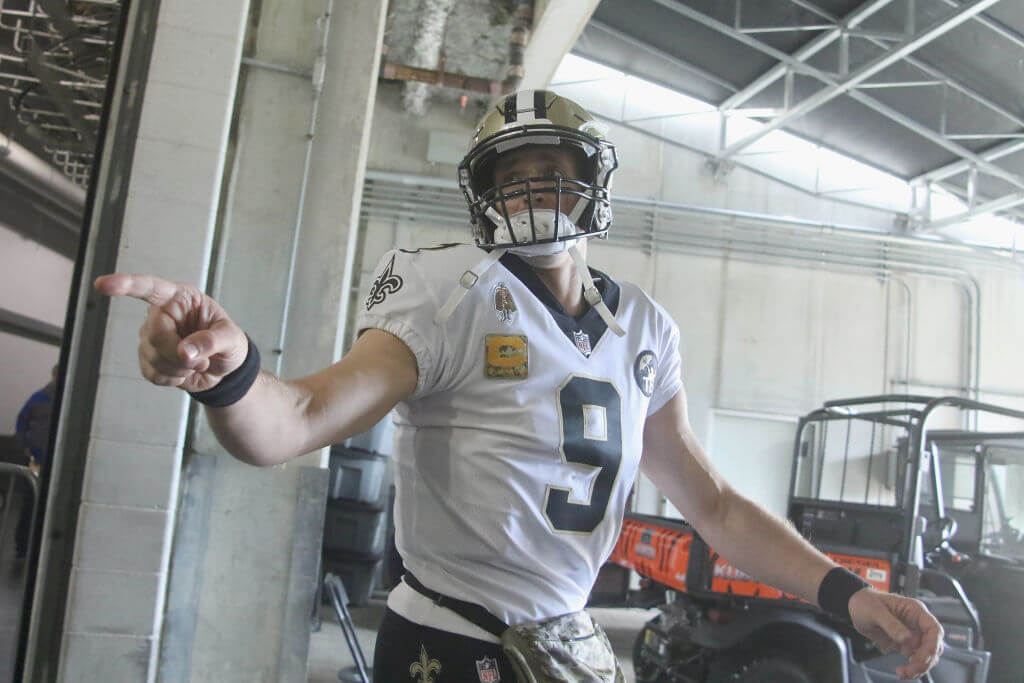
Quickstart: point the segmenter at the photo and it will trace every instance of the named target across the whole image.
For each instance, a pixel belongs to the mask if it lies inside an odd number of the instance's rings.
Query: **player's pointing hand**
[[[149,304],[147,316],[139,331],[140,342],[138,352],[141,372],[145,378],[156,385],[177,387],[192,392],[202,391],[213,387],[245,361],[248,349],[248,340],[239,326],[233,322],[220,305],[193,285],[173,283],[154,276],[115,273],[98,277],[94,283],[96,290],[107,296],[131,296]]]

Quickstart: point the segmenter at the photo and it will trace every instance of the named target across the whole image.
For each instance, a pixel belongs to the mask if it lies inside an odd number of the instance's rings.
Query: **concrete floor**
[[[353,665],[353,660],[345,643],[344,637],[332,607],[323,605],[320,612],[322,623],[320,631],[312,634],[309,657],[309,683],[337,683],[339,670]],[[590,611],[607,633],[622,667],[626,682],[633,681],[632,648],[636,636],[643,624],[657,614],[657,610],[606,608],[595,608]],[[378,626],[383,616],[385,603],[383,596],[378,595],[367,606],[350,608],[360,644],[368,661],[372,664],[374,643]]]

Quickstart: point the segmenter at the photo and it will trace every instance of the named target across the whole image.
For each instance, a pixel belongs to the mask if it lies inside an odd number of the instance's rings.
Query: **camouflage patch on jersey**
[[[485,336],[485,376],[489,378],[504,379],[521,379],[528,376],[528,338],[524,335],[506,335],[490,334]]]
[[[518,680],[573,683],[584,681],[599,683],[624,683],[624,678],[605,632],[584,610],[554,618],[510,627],[501,636],[502,646],[516,672]]]

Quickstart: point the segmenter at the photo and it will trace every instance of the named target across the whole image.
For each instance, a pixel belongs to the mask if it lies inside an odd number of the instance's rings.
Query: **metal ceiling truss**
[[[1004,130],[952,132],[945,130],[945,97],[937,131],[869,96],[864,90],[900,87],[940,87],[954,90],[994,112],[1018,129],[1024,129],[1024,119],[922,60],[910,56],[912,52],[968,20],[975,20],[1022,47],[1024,38],[1004,25],[980,14],[999,0],[974,0],[970,2],[940,1],[954,8],[949,15],[918,31],[914,24],[915,0],[906,0],[904,33],[859,30],[859,24],[895,0],[869,0],[841,20],[806,0],[789,1],[831,22],[824,32],[790,56],[751,36],[751,28],[742,26],[742,0],[736,0],[732,27],[675,0],[652,0],[660,5],[776,59],[779,63],[723,102],[719,109],[722,115],[719,155],[713,160],[717,166],[727,168],[730,157],[743,155],[745,149],[768,134],[833,99],[844,94],[961,158],[956,162],[909,180],[912,184],[922,186],[929,195],[937,186],[965,200],[971,209],[959,216],[961,221],[1016,206],[1017,193],[979,204],[971,182],[966,193],[957,187],[940,181],[972,169],[996,177],[1024,191],[1024,178],[993,163],[997,158],[1024,149],[1024,130],[1009,133]],[[727,146],[725,135],[728,117],[734,115],[771,119],[762,129]],[[930,220],[930,198],[926,197],[912,206],[909,229],[927,231],[958,223],[953,217]],[[873,82],[868,79],[901,60],[929,75],[928,79],[897,82]],[[780,79],[785,78],[782,107],[740,109],[741,105]],[[850,72],[848,45],[850,38],[865,39],[886,51]],[[839,39],[838,72],[830,73],[810,65],[806,60]],[[792,102],[792,80],[795,73],[824,82],[825,87],[799,103]],[[1009,143],[978,154],[958,144],[957,140],[1010,138]],[[765,27],[777,31],[799,27]]]
[[[121,0],[0,0],[0,90],[8,94],[9,105],[0,116],[0,129],[10,136],[15,126],[37,140],[50,156],[54,164],[76,183],[86,186],[91,168],[121,4]]]

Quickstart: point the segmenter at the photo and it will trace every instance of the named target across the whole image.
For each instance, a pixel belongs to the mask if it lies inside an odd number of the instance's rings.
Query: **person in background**
[[[31,395],[19,412],[16,423],[16,434],[29,460],[29,466],[36,474],[46,465],[49,459],[48,451],[50,426],[55,393],[58,365],[54,365],[51,370],[51,379],[49,383]],[[32,514],[33,500],[26,490],[15,538],[15,558],[24,558],[27,552]]]

